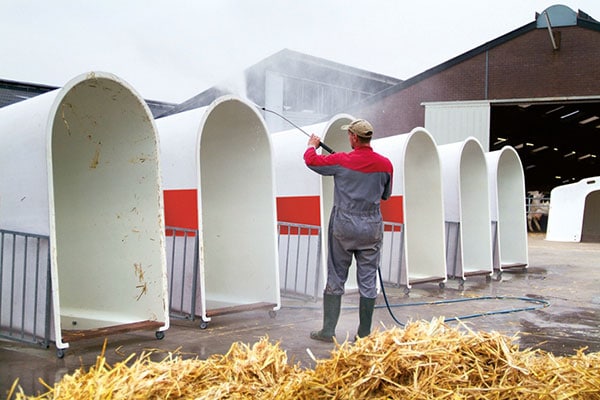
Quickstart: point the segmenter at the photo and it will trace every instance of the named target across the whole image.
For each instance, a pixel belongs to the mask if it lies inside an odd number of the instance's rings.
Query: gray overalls
[[[376,298],[377,294],[376,284],[377,272],[380,262],[380,251],[383,239],[383,226],[379,200],[390,198],[393,169],[391,162],[386,158],[374,152],[371,147],[360,147],[348,153],[336,153],[329,155],[318,155],[311,146],[304,155],[307,166],[312,170],[322,175],[334,176],[334,204],[331,214],[328,232],[328,272],[324,294],[339,295],[344,294],[344,289],[353,255],[356,259],[357,271],[357,280],[360,296],[367,298]]]

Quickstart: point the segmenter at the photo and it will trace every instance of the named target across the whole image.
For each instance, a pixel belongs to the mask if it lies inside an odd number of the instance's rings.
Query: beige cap
[[[347,130],[352,133],[356,134],[358,136],[365,138],[371,138],[373,134],[373,128],[369,122],[363,119],[358,119],[347,125],[344,125],[340,128],[343,130]]]

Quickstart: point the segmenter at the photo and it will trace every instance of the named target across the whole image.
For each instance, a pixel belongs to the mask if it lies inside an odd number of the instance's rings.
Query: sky
[[[87,0],[0,0],[0,79],[4,79],[56,86],[62,86],[76,76],[91,71],[111,72],[129,83],[143,98],[175,103],[180,103],[215,85],[239,86],[243,70],[285,48],[343,64],[400,79],[407,79],[535,20],[535,15],[556,4],[563,4],[576,11],[580,9],[600,22],[600,0],[414,0]]]

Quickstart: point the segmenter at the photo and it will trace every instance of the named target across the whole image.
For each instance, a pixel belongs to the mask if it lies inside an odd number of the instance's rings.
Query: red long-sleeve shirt
[[[377,153],[369,146],[361,146],[348,153],[336,153],[329,155],[318,155],[314,147],[309,147],[304,154],[305,163],[310,169],[322,175],[333,176],[335,181],[334,198],[334,206],[344,210],[367,211],[379,208],[380,201],[389,198],[392,188],[393,166],[389,159]]]

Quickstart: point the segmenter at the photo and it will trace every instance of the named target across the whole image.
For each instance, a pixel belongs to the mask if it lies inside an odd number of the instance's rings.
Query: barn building
[[[566,6],[556,5],[536,14],[534,21],[379,93],[359,104],[350,112],[373,121],[380,137],[408,132],[416,126],[423,126],[431,132],[439,145],[463,140],[470,135],[479,139],[483,146],[491,151],[510,145],[516,149],[523,164],[527,189],[548,192],[554,187],[600,174],[600,69],[597,64],[600,57],[600,23],[582,11],[575,12]]]

